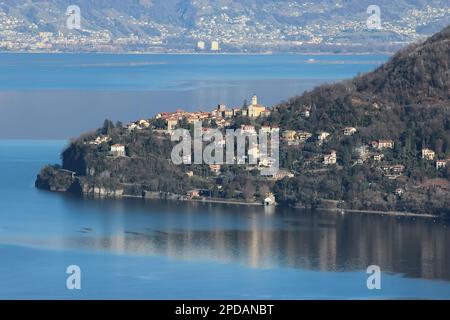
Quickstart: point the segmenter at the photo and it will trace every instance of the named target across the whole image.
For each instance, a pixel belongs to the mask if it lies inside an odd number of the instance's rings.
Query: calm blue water
[[[327,81],[352,77],[359,72],[366,72],[386,61],[387,56],[381,55],[327,55],[315,56],[282,54],[278,55],[151,55],[80,54],[6,54],[0,54],[0,90],[39,90],[43,89],[108,90],[188,90],[200,86],[213,87],[217,83],[241,81],[270,80],[276,79],[291,80],[299,79]]]
[[[212,110],[219,102],[232,106],[240,106],[255,93],[259,96],[260,103],[270,106],[290,97],[299,94],[321,83],[350,78],[360,72],[368,72],[389,58],[381,55],[353,56],[248,55],[118,55],[96,54],[0,54],[0,138],[66,139],[101,125],[105,118],[124,122],[150,117],[159,112],[179,109],[192,110]]]
[[[264,208],[133,200],[105,200],[83,199],[36,190],[33,186],[36,173],[42,165],[59,161],[58,155],[65,141],[22,141],[0,140],[0,166],[2,170],[0,182],[0,298],[98,298],[102,299],[117,298],[155,299],[170,298],[190,299],[205,298],[275,299],[354,298],[450,298],[450,257],[448,252],[450,233],[447,225],[429,220],[358,215],[311,214],[300,211],[277,209],[273,211]],[[367,290],[365,268],[372,264],[378,264],[383,271],[381,290]],[[74,264],[80,266],[82,273],[82,289],[77,291],[66,290],[66,267]]]

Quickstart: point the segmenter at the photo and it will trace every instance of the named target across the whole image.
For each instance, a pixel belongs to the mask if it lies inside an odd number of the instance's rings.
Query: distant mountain
[[[371,14],[367,13],[368,7],[373,4],[371,0],[318,0],[313,2],[290,0],[66,0],[2,0],[0,4],[0,47],[12,50],[117,51],[194,50],[199,39],[207,42],[207,49],[211,40],[218,40],[223,51],[322,51],[352,52],[392,50],[438,31],[450,23],[450,11],[447,1],[429,0],[378,0],[377,4],[380,8],[381,30],[369,30],[366,21]],[[82,30],[67,30],[66,25],[66,10],[69,5],[77,5],[81,8]],[[39,38],[39,32],[53,32],[54,38]],[[56,37],[61,31],[66,37]],[[69,37],[71,41],[63,41]]]

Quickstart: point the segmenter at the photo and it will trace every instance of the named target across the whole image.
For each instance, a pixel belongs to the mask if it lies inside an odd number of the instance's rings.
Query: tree
[[[114,125],[112,121],[108,119],[106,119],[103,124],[102,130],[102,134],[110,134],[113,129],[114,129]]]
[[[251,182],[247,181],[246,181],[242,189],[243,196],[246,201],[251,201],[253,198],[256,191],[256,189],[254,185]]]

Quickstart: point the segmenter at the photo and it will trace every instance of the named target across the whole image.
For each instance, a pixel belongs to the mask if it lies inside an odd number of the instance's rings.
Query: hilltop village
[[[63,152],[63,167],[51,166],[44,168],[37,180],[37,185],[43,188],[58,191],[70,191],[97,196],[120,197],[126,196],[162,199],[203,201],[246,204],[284,205],[319,208],[367,209],[381,211],[435,212],[436,204],[441,199],[447,199],[450,159],[441,149],[438,153],[430,147],[424,147],[413,157],[405,157],[402,152],[401,142],[384,136],[374,140],[368,140],[360,133],[365,127],[349,126],[340,126],[332,130],[292,129],[276,120],[275,113],[281,113],[278,106],[268,108],[258,102],[255,94],[248,106],[229,108],[222,103],[209,112],[188,112],[180,110],[160,113],[152,118],[134,121],[124,125],[106,120],[102,128],[83,135]],[[235,165],[223,164],[184,164],[177,166],[171,163],[170,152],[175,144],[171,140],[171,135],[177,127],[192,130],[195,121],[201,121],[205,132],[211,129],[241,129],[243,133],[256,134],[261,130],[270,134],[277,132],[279,136],[280,168],[273,175],[264,176],[259,173],[271,164],[259,159],[256,164],[245,161]],[[314,119],[314,108],[309,105],[302,105],[297,112],[303,123],[309,123],[308,128],[321,127]],[[258,158],[258,147],[246,150],[248,155]],[[421,185],[416,179],[416,175],[428,176]]]
[[[318,178],[326,174],[345,174],[353,168],[371,170],[385,182],[377,182],[385,192],[383,197],[392,197],[397,200],[403,200],[412,187],[405,176],[409,174],[408,162],[395,157],[395,148],[398,141],[382,138],[361,143],[358,135],[361,128],[350,126],[342,126],[333,131],[294,130],[276,125],[270,115],[277,109],[266,107],[258,102],[258,98],[255,94],[248,105],[244,103],[243,107],[228,108],[225,104],[220,104],[209,112],[189,112],[181,110],[160,113],[149,119],[142,119],[123,125],[119,123],[115,125],[109,121],[105,121],[104,127],[95,132],[82,137],[82,144],[98,150],[104,150],[97,155],[103,157],[109,162],[121,159],[135,160],[142,156],[135,150],[137,137],[150,135],[156,140],[169,142],[173,131],[178,128],[192,129],[194,122],[201,121],[205,132],[211,129],[240,129],[247,134],[257,134],[259,130],[269,133],[278,132],[280,139],[280,168],[275,174],[265,177],[258,174],[261,169],[267,167],[269,163],[259,160],[256,164],[240,163],[233,171],[228,164],[203,164],[201,170],[198,165],[183,165],[179,168],[185,179],[198,182],[200,180],[207,183],[189,183],[189,188],[182,187],[182,194],[178,191],[171,196],[177,199],[194,200],[199,199],[217,201],[272,205],[279,203],[291,203],[292,199],[282,194],[281,188],[292,188],[289,181],[301,180],[308,176]],[[141,181],[130,183],[126,177],[122,177],[119,189],[112,192],[100,185],[85,192],[97,195],[123,195],[127,193],[122,186],[139,185],[137,195],[142,193],[144,197],[161,197],[161,193],[168,190],[159,189],[161,184],[153,188],[142,187]],[[442,157],[430,148],[422,148],[414,161],[419,164],[425,162],[433,167],[436,175],[445,175],[447,166],[450,165],[450,157]],[[330,197],[321,199],[317,193],[314,197],[302,199],[311,205],[339,207],[345,207],[344,201]],[[304,104],[299,112],[301,119],[307,122],[314,117],[312,107]],[[351,145],[351,153],[347,155],[339,145],[359,141]],[[170,161],[168,149],[159,151],[166,161]],[[248,154],[258,157],[259,149],[247,150]],[[322,182],[321,188],[328,192],[333,189]],[[233,184],[238,176],[244,180],[239,183]],[[75,177],[77,172],[70,173]],[[256,181],[261,185],[254,185]],[[332,183],[333,179],[326,183]]]
[[[43,189],[104,196],[126,196],[165,199],[230,202],[316,208],[333,208],[339,210],[362,210],[425,213],[450,216],[450,86],[448,74],[449,48],[450,26],[421,44],[415,44],[397,53],[389,61],[372,72],[341,82],[323,85],[269,108],[259,103],[257,96],[253,96],[250,104],[244,103],[242,107],[228,107],[222,103],[209,112],[186,112],[181,110],[159,114],[149,119],[141,119],[128,124],[105,122],[102,128],[87,133],[72,141],[62,154],[63,164],[44,167],[36,179],[36,186]],[[204,132],[213,129],[239,129],[250,134],[263,131],[280,137],[278,166],[279,170],[268,176],[260,174],[269,163],[263,161],[228,164],[191,164],[187,161],[179,165],[173,163],[171,153],[176,143],[170,138],[175,129],[184,128],[192,132],[195,121],[201,121]],[[249,156],[264,153],[256,147],[246,151]]]
[[[323,131],[311,132],[300,130],[281,129],[276,125],[271,125],[268,119],[272,110],[258,103],[258,98],[254,94],[250,105],[246,105],[242,108],[227,108],[225,104],[220,104],[210,112],[189,112],[181,110],[159,113],[152,119],[142,119],[129,123],[123,127],[130,132],[144,130],[151,130],[155,133],[169,137],[176,128],[189,128],[197,121],[202,121],[204,131],[214,128],[225,129],[230,128],[241,129],[243,133],[257,134],[258,130],[268,133],[278,131],[284,147],[298,149],[308,143],[315,143],[319,148],[334,138],[341,139],[358,134],[358,127],[343,127],[335,132],[327,132]],[[376,166],[387,179],[397,179],[406,171],[406,165],[397,160],[386,158],[386,154],[395,148],[396,141],[389,139],[380,139],[353,147],[353,165],[365,165]],[[444,170],[450,163],[450,157],[444,158],[439,158],[434,150],[424,147],[416,159],[432,163],[436,170]],[[314,160],[315,164],[324,167],[339,166],[339,156],[336,150],[330,150],[327,152],[315,154],[310,157]],[[110,147],[111,155],[122,157],[127,156],[127,146],[122,144],[112,144]],[[84,142],[91,145],[110,144],[112,139],[107,135],[99,135],[92,140]],[[295,171],[290,167],[281,169],[273,178],[279,180],[285,177],[294,177]],[[304,105],[301,115],[305,120],[311,116],[311,107]],[[211,171],[216,174],[221,174],[221,165],[210,165]],[[252,165],[247,165],[246,169],[254,169]],[[400,195],[403,191],[399,189],[395,192]],[[258,150],[254,150],[255,156],[259,155]],[[241,122],[246,122],[239,126],[235,125]],[[310,166],[313,161],[307,161]]]

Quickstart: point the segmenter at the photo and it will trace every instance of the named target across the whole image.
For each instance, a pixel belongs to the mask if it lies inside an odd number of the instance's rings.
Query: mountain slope
[[[297,119],[301,119],[300,112],[307,106],[312,107],[315,115],[324,120],[321,125],[333,127],[332,123],[325,121],[351,124],[358,120],[354,117],[362,118],[366,112],[375,116],[379,112],[378,108],[383,107],[425,105],[433,105],[448,106],[450,98],[450,25],[443,30],[420,44],[413,44],[397,53],[387,62],[372,72],[356,77],[354,79],[333,84],[326,84],[318,87],[300,96],[292,98],[286,103],[282,104],[276,109],[280,112],[273,115],[278,118],[282,116],[294,126]]]
[[[386,101],[407,104],[431,102],[438,100],[449,101],[450,95],[450,25],[442,31],[428,39],[424,43],[411,46],[399,52],[388,62],[375,71],[362,77],[357,78],[354,82],[358,92],[372,94],[378,97],[383,97]]]

